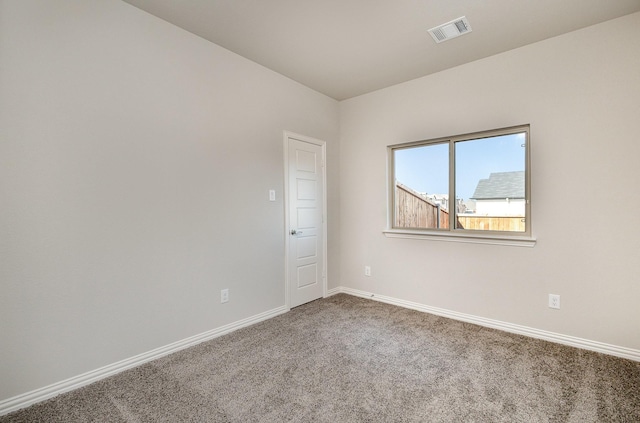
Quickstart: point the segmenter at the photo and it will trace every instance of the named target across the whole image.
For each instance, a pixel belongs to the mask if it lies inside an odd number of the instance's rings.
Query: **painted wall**
[[[633,217],[640,208],[640,181],[638,121],[640,114],[640,14],[635,14],[362,96],[340,102],[341,206],[341,282],[347,287],[481,317],[640,350],[640,308],[637,303],[640,296],[640,219]],[[538,241],[534,248],[386,238],[382,233],[387,221],[387,164],[386,149],[388,145],[517,125],[531,123],[532,189],[532,226]],[[548,293],[561,294],[561,310],[548,309]],[[372,265],[372,277],[364,277],[364,265]],[[608,202],[593,201],[604,192]]]
[[[48,0],[34,1],[0,0],[0,401],[284,305],[283,129],[324,140],[328,142],[329,280],[339,286],[338,106],[337,102],[120,1]],[[220,305],[220,289],[230,288],[230,303]],[[268,189],[276,189],[277,202],[268,202]]]

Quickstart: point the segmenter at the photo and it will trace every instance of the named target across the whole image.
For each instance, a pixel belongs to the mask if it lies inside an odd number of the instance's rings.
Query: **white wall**
[[[328,141],[329,281],[339,286],[338,124],[337,102],[120,1],[48,0],[34,1],[0,0],[0,400],[5,399],[284,305],[283,129]],[[221,288],[230,288],[231,302],[220,305]],[[268,189],[277,189],[277,202],[268,202]]]
[[[346,287],[448,310],[640,350],[640,308],[637,303],[640,296],[640,221],[633,213],[640,209],[639,122],[640,108],[640,14],[635,14],[362,96],[340,102],[341,206],[341,281]],[[386,145],[525,124],[531,123],[532,189],[532,226],[538,244],[532,248],[387,238],[381,233],[386,224],[387,202]],[[561,310],[553,310],[547,307],[548,293],[561,294]],[[611,201],[603,205],[593,201],[595,194],[605,192]],[[372,265],[372,277],[364,277],[363,266]],[[437,270],[443,270],[437,278],[429,277]]]

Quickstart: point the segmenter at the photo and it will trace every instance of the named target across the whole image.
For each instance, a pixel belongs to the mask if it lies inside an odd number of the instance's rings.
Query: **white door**
[[[325,266],[325,229],[323,218],[325,208],[324,199],[324,144],[316,140],[310,140],[316,142],[305,142],[303,137],[286,134],[288,153],[287,157],[288,191],[288,235],[287,264],[290,307],[294,307],[322,297],[326,293]]]

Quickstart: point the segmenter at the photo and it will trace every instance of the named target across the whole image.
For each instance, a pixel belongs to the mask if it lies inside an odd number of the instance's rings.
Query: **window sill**
[[[525,247],[534,247],[536,243],[536,238],[525,236],[506,236],[486,234],[472,234],[446,231],[440,232],[425,232],[417,230],[388,229],[383,231],[384,235],[389,238],[419,239],[426,240],[454,242],[499,245]]]

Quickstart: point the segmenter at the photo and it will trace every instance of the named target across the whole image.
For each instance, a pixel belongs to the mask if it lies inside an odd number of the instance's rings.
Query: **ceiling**
[[[631,13],[640,11],[640,0],[123,0],[128,3],[331,97],[342,100],[433,73]],[[472,32],[439,44],[435,43],[427,30],[462,16],[468,17]]]

